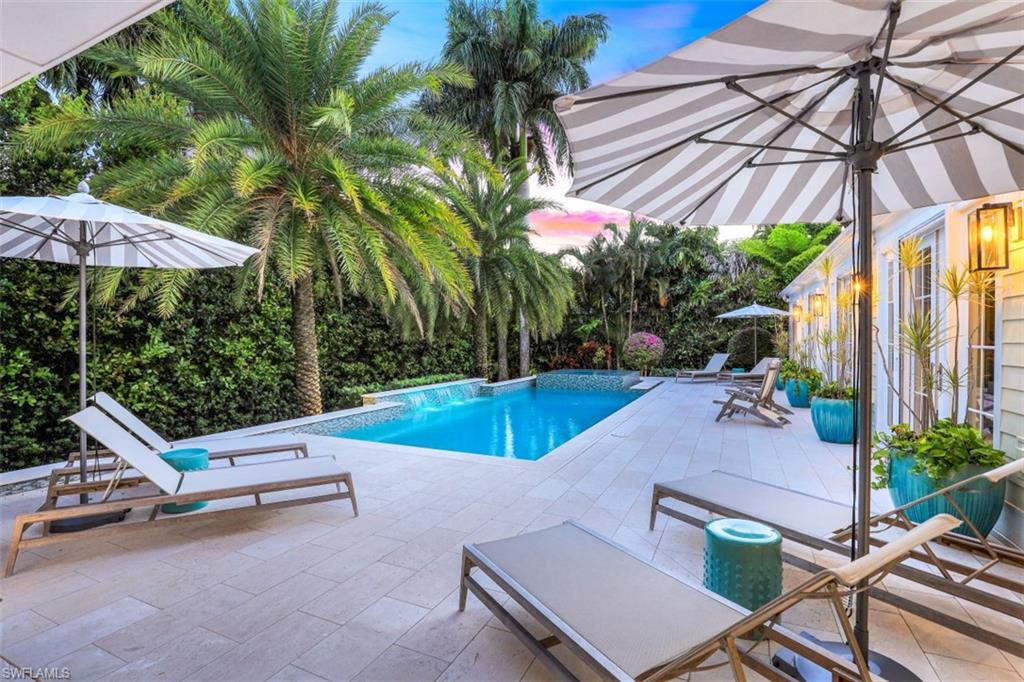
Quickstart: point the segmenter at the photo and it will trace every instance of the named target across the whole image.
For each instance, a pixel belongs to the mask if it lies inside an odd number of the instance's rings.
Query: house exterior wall
[[[873,427],[879,430],[908,419],[908,411],[891,392],[889,376],[906,390],[910,367],[902,367],[899,337],[899,319],[907,307],[908,290],[900,271],[899,244],[909,236],[918,236],[932,249],[930,301],[942,328],[952,333],[954,310],[938,283],[945,268],[967,263],[967,216],[982,204],[1011,201],[1018,207],[1024,205],[1024,193],[1020,192],[960,204],[920,209],[875,218],[874,229],[873,315],[876,339],[873,361]],[[1013,458],[1024,456],[1024,326],[1024,229],[1018,225],[1010,233],[1010,269],[994,271],[995,321],[993,443]],[[798,303],[804,310],[803,320],[791,322],[794,348],[830,324],[834,330],[840,312],[835,304],[840,283],[853,272],[852,239],[847,228],[822,255],[791,282],[781,293],[791,308]],[[969,366],[970,306],[966,299],[959,304],[961,328],[959,344],[947,343],[935,358],[950,367],[957,347],[961,370]],[[810,295],[824,292],[830,304],[821,318],[810,317]],[[1024,510],[1024,477],[1010,486],[1009,499],[1014,506]],[[826,288],[820,265],[827,256],[833,260],[833,271]],[[949,414],[950,397],[944,394],[940,400],[940,414]],[[825,371],[819,352],[813,354],[811,363]],[[966,386],[960,394],[961,415],[967,400]]]

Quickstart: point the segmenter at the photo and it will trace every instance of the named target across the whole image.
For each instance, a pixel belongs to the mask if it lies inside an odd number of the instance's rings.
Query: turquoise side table
[[[782,590],[782,536],[778,531],[761,523],[737,519],[718,519],[705,525],[704,574],[704,587],[752,611],[757,609],[779,596]]]
[[[203,448],[180,448],[161,453],[161,458],[169,464],[176,470],[182,472],[208,469],[209,459],[209,451]],[[204,501],[184,504],[165,504],[161,506],[161,512],[169,514],[179,514],[194,511],[206,507],[208,503]]]

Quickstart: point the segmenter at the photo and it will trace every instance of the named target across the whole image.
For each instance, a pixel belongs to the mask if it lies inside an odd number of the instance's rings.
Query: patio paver
[[[715,424],[712,401],[722,390],[714,385],[668,382],[539,462],[519,462],[311,436],[311,454],[335,454],[353,473],[363,515],[354,520],[345,500],[210,521],[202,518],[167,529],[23,551],[16,575],[0,582],[3,653],[23,666],[69,665],[76,679],[343,680],[547,680],[551,677],[472,596],[466,613],[456,611],[460,547],[574,519],[601,531],[667,571],[699,579],[702,568],[702,534],[696,529],[661,517],[654,532],[647,530],[651,483],[721,469],[848,502],[850,448],[818,442],[806,411],[798,411],[790,428],[775,430],[741,419]],[[1024,662],[877,602],[871,629],[878,647],[928,680],[1023,680]],[[1024,626],[928,590],[894,581],[890,586],[1024,641]],[[786,617],[787,626],[826,637],[836,630],[832,619],[815,605],[802,605]],[[2,498],[3,532],[6,538],[14,515],[39,505],[40,490]],[[694,680],[731,679],[727,669],[693,675]],[[787,585],[802,575],[787,565]]]

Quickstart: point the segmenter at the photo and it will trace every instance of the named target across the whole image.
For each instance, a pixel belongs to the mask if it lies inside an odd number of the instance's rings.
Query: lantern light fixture
[[[975,272],[1005,269],[1009,267],[1009,234],[1014,218],[1011,203],[985,204],[968,215],[968,225],[969,270]]]
[[[803,314],[803,307],[798,303],[791,306],[791,314],[792,318],[796,321],[800,321]]]
[[[823,317],[825,313],[826,303],[826,298],[824,293],[817,293],[810,296],[810,303],[811,311],[814,317]]]

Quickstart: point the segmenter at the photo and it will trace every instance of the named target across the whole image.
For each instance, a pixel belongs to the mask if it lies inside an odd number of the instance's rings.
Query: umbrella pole
[[[753,319],[753,325],[754,347],[754,365],[756,366],[758,360],[757,345],[757,318],[756,315]]]
[[[860,558],[869,552],[870,530],[871,437],[872,359],[871,331],[872,327],[872,248],[873,244],[872,223],[872,177],[881,154],[873,137],[871,114],[872,106],[871,100],[870,67],[864,64],[858,74],[858,85],[856,145],[852,157],[852,169],[856,175],[856,227],[857,231],[856,268],[858,283],[856,349],[857,422],[855,459],[857,467],[856,484],[856,532],[854,540],[855,557]],[[867,585],[862,585],[856,599],[856,617],[854,631],[860,649],[866,656],[869,649],[868,622],[869,613]]]
[[[79,410],[85,410],[87,401],[87,320],[86,263],[88,248],[85,238],[84,226],[80,231],[82,235],[79,247],[79,380]],[[80,479],[83,485],[86,481],[88,472],[87,451],[87,433],[80,427],[79,440],[79,455]],[[84,492],[80,496],[80,503],[86,505],[89,501],[89,494]]]

